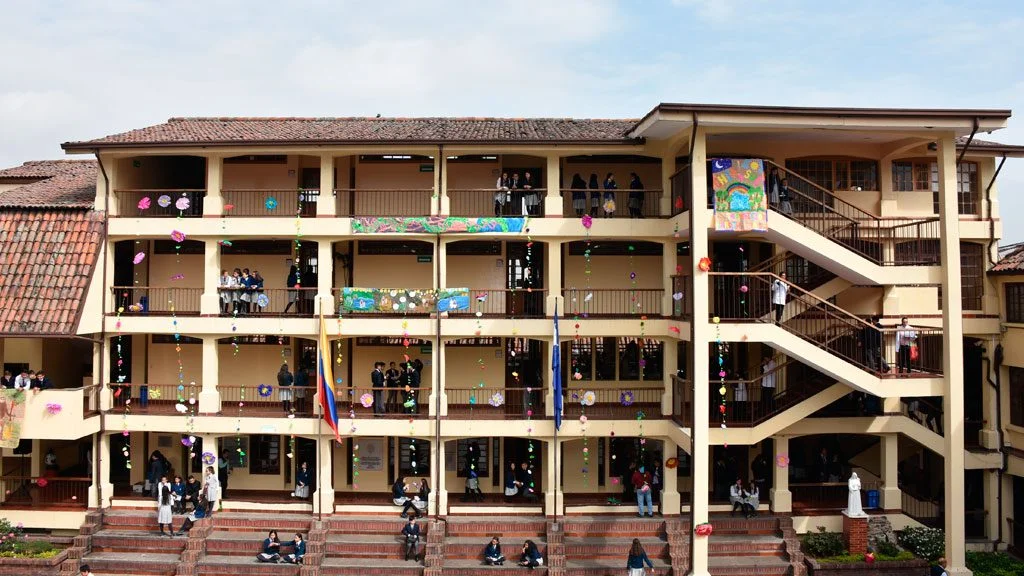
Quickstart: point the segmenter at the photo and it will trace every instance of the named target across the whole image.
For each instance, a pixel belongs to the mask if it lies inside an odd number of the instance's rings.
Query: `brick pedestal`
[[[844,510],[843,515],[843,534],[847,549],[850,554],[863,554],[867,552],[868,538],[868,516],[858,516],[850,517]]]

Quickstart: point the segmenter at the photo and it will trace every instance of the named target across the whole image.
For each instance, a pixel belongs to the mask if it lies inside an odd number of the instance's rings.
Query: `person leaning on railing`
[[[918,334],[909,324],[908,318],[903,317],[899,326],[896,332],[896,338],[898,350],[897,355],[897,367],[899,373],[911,373],[911,362],[913,359]]]

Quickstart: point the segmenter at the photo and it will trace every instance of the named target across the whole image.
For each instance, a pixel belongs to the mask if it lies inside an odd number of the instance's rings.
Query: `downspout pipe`
[[[102,276],[101,285],[101,306],[102,314],[107,311],[107,288],[106,284],[110,245],[109,240],[110,181],[98,149],[94,149],[94,154],[104,182],[104,197],[102,235],[102,253],[103,257],[101,267]],[[102,454],[101,443],[97,441],[93,456],[93,478],[96,485],[98,506],[102,518],[103,512],[103,485],[100,472],[107,459],[107,455]],[[101,402],[106,376],[106,356],[108,352],[106,342],[106,315],[101,315],[101,320],[99,370],[100,387],[97,402]],[[106,429],[105,412],[100,408],[100,428],[98,434],[105,434]]]
[[[995,348],[991,360],[982,349],[982,360],[989,366],[986,370],[986,379],[989,385],[993,388],[996,400],[996,414],[995,418],[997,441],[1001,457],[1001,465],[997,472],[997,508],[995,512],[999,517],[997,536],[993,542],[993,551],[998,551],[998,547],[1003,539],[1002,510],[1003,490],[1003,474],[1007,471],[1008,457],[1004,450],[1004,435],[1002,423],[1001,376],[1001,369],[1004,359],[1003,345],[999,342]]]
[[[971,132],[957,159],[956,164],[958,166],[960,165],[970,146],[976,134],[980,127],[980,120],[976,117],[973,121],[972,131]]]
[[[995,237],[995,227],[992,208],[991,190],[1002,169],[1007,157],[1004,155],[1001,159],[990,181],[985,189],[985,200],[987,204],[987,214],[989,222],[989,230],[990,240],[987,251],[990,265],[995,266],[997,262],[992,256],[992,247],[997,241]]]

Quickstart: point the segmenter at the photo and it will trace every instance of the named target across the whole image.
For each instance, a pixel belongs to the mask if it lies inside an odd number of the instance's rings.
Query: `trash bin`
[[[880,498],[878,490],[867,490],[867,501],[866,508],[879,508]]]

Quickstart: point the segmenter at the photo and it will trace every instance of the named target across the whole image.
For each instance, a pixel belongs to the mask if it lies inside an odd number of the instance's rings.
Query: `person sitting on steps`
[[[503,565],[505,558],[501,551],[500,539],[496,536],[494,536],[484,550],[484,560],[486,565]]]
[[[262,552],[257,555],[257,560],[264,563],[268,562],[279,563],[281,562],[280,548],[281,544],[276,530],[270,530],[267,537],[263,542]]]
[[[406,561],[411,559],[415,560],[418,555],[418,546],[421,535],[420,527],[416,523],[416,515],[410,515],[408,522],[403,528],[401,532],[405,539],[405,552],[404,556]]]

